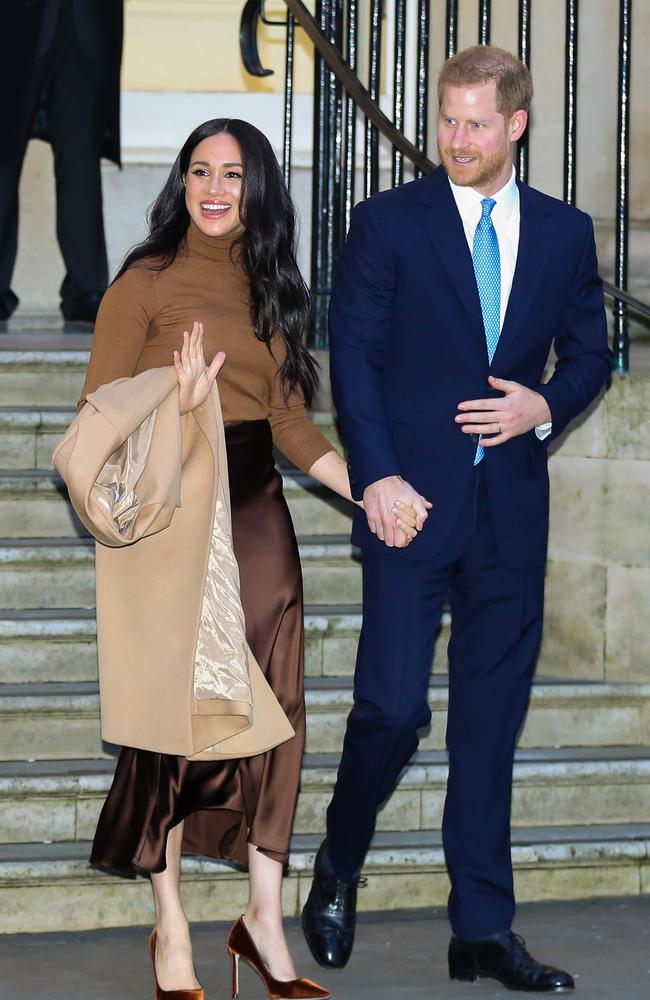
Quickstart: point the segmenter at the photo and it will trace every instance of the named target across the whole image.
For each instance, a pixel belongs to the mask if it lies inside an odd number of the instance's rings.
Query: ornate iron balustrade
[[[437,165],[426,156],[429,87],[428,70],[430,0],[410,0],[417,8],[417,60],[413,114],[415,143],[404,136],[405,122],[407,0],[394,0],[393,98],[392,121],[379,106],[379,94],[384,0],[368,0],[368,79],[366,87],[358,77],[359,0],[316,0],[314,16],[301,0],[284,0],[288,20],[274,23],[265,17],[264,0],[247,0],[243,9],[240,34],[241,52],[245,67],[254,76],[270,74],[261,64],[257,44],[257,22],[286,26],[286,45],[283,173],[290,183],[292,144],[295,27],[301,27],[315,46],[314,127],[313,141],[314,173],[312,214],[311,287],[314,305],[310,347],[327,347],[326,311],[338,252],[346,236],[355,199],[355,161],[357,142],[357,110],[365,115],[363,153],[363,186],[365,198],[380,189],[380,135],[392,146],[391,185],[404,183],[406,163],[417,177],[432,171]],[[615,370],[627,373],[629,366],[629,312],[650,318],[650,305],[628,294],[630,77],[632,0],[619,0],[619,38],[615,282],[603,282],[605,294],[613,301]],[[564,172],[564,199],[571,204],[576,200],[578,41],[579,0],[566,0]],[[518,0],[518,55],[528,66],[531,55],[531,0]],[[445,33],[447,58],[457,51],[459,0],[446,0]],[[489,45],[491,28],[491,0],[480,0],[477,42]],[[520,179],[528,180],[529,154],[527,136],[518,148],[517,169]]]

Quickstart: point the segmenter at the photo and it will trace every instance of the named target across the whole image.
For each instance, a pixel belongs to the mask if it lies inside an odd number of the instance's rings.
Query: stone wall
[[[615,377],[607,393],[571,426],[554,448],[551,460],[551,527],[547,584],[547,606],[545,636],[538,673],[547,675],[611,681],[647,682],[650,676],[650,435],[650,376]]]

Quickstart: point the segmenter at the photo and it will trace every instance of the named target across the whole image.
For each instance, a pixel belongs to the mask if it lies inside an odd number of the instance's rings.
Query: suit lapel
[[[523,324],[543,276],[552,245],[552,231],[546,223],[545,213],[537,202],[534,191],[518,182],[520,197],[520,230],[516,265],[506,313],[494,360],[499,359]]]
[[[438,168],[427,180],[427,185],[423,189],[419,200],[427,206],[428,212],[423,218],[426,231],[470,321],[471,326],[486,354],[487,348],[482,315],[472,260],[462,222],[446,174],[442,168]]]
[[[429,209],[423,220],[427,234],[455,290],[483,350],[488,354],[481,309],[471,255],[460,216],[446,174],[442,168],[438,168],[427,180],[418,200]],[[494,359],[500,358],[524,322],[542,279],[553,242],[553,232],[546,222],[547,211],[531,188],[518,182],[520,197],[520,226],[518,250],[514,276],[503,326]]]

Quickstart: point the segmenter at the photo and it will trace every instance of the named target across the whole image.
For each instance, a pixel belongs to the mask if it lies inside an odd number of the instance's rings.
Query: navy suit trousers
[[[477,468],[459,510],[457,522],[441,552],[430,562],[402,558],[392,549],[363,556],[363,624],[355,673],[354,705],[350,715],[334,795],[327,814],[328,855],[338,876],[348,882],[359,873],[374,832],[377,811],[391,792],[400,773],[418,746],[418,731],[429,724],[428,689],[435,640],[447,594],[451,603],[452,635],[449,645],[449,703],[447,729],[449,776],[443,823],[443,841],[451,885],[449,912],[453,932],[461,938],[477,938],[509,929],[515,911],[510,850],[510,814],[514,749],[527,709],[543,621],[544,566],[531,571],[514,570],[506,566],[495,539],[483,461]]]

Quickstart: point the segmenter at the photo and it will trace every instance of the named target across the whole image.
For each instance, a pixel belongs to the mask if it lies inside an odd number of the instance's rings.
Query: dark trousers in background
[[[417,730],[427,725],[431,718],[427,699],[435,639],[447,593],[451,602],[452,636],[449,646],[449,706],[447,730],[449,777],[443,824],[443,841],[452,888],[448,904],[453,933],[469,940],[509,929],[515,910],[510,845],[510,814],[514,747],[526,713],[542,629],[544,567],[526,573],[505,567],[493,534],[488,490],[481,462],[463,502],[456,527],[434,564],[403,559],[391,551],[363,559],[364,616],[355,674],[354,705],[349,718],[336,786],[327,816],[328,855],[338,876],[349,882],[359,871],[374,832],[377,810],[390,793],[400,773],[418,746]]]
[[[64,312],[79,299],[103,293],[108,283],[108,270],[103,222],[100,160],[102,120],[100,105],[100,66],[85,56],[77,40],[69,4],[63,5],[51,48],[36,60],[28,77],[16,80],[14,92],[2,94],[2,101],[19,102],[21,114],[12,115],[12,127],[3,132],[0,162],[0,298],[13,308],[17,301],[10,287],[17,251],[20,174],[34,118],[44,90],[47,94],[48,119],[53,148],[56,190],[57,236],[67,272],[60,290]]]

